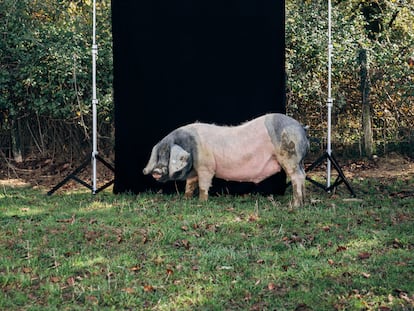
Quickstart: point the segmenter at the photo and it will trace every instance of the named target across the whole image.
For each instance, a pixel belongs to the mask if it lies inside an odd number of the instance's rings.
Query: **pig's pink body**
[[[205,169],[214,172],[215,176],[222,179],[234,181],[259,183],[268,177],[280,171],[281,167],[275,156],[275,149],[270,138],[267,130],[263,121],[257,119],[236,127],[226,127],[207,124],[192,124],[191,126],[201,139],[202,144],[198,146],[200,155],[204,160],[201,165],[206,165]],[[204,161],[207,157],[211,161]]]
[[[208,192],[214,177],[231,181],[258,183],[282,170],[282,168],[291,179],[293,191],[293,206],[300,206],[304,203],[305,180],[306,176],[303,166],[303,161],[309,146],[304,129],[296,120],[281,114],[268,114],[239,125],[232,127],[201,123],[194,123],[178,128],[165,137],[154,147],[149,161],[142,173],[151,174],[159,181],[176,180],[186,180],[185,197],[191,197],[196,189],[199,188],[199,197],[203,200],[208,199]]]

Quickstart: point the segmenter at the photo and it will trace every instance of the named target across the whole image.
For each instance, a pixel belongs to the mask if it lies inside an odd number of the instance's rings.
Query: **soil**
[[[3,159],[0,164],[0,185],[15,186],[15,187],[26,186],[48,190],[56,185],[82,165],[84,163],[72,163],[60,161],[56,161],[48,158],[44,159],[28,159],[21,163],[17,163],[9,159]],[[110,181],[114,179],[114,173],[99,161],[97,161],[97,178],[98,188]],[[92,173],[92,165],[86,161],[84,168],[75,176],[91,185]],[[73,190],[84,187],[80,184],[72,179],[71,179],[60,188],[61,191]],[[113,168],[113,159],[105,159]]]
[[[71,173],[81,164],[79,163],[57,162],[51,159],[28,159],[21,163],[16,163],[3,157],[0,166],[0,185],[15,186],[28,186],[49,190]],[[414,177],[414,160],[396,153],[392,153],[384,157],[369,160],[345,161],[339,160],[342,169],[348,180],[357,179],[372,178],[393,180],[398,179],[409,179]],[[98,187],[108,182],[114,178],[113,172],[103,165],[98,160],[97,165],[97,177]],[[91,165],[89,164],[76,176],[90,184],[91,176]],[[63,191],[79,189],[84,187],[71,179],[65,185],[60,188]],[[326,171],[325,163],[310,173],[313,175],[324,175]],[[112,164],[114,162],[109,159],[108,162]],[[307,167],[311,163],[306,163]]]

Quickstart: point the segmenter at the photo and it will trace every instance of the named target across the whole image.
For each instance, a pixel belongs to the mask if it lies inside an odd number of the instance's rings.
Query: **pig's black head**
[[[145,175],[152,174],[153,178],[160,182],[164,182],[172,180],[185,180],[192,169],[193,164],[191,154],[185,150],[180,146],[176,144],[169,144],[161,143],[154,147],[149,161],[143,172]]]

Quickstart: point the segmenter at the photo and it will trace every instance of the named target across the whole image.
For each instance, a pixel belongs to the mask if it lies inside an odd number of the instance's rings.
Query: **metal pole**
[[[97,106],[98,102],[96,88],[96,60],[98,52],[98,47],[96,43],[96,0],[93,0],[93,33],[92,56],[92,113],[93,123],[92,127],[93,135],[93,147],[91,159],[92,163],[92,193],[95,194],[97,189],[97,181],[96,156],[98,155],[97,146]]]
[[[331,147],[331,114],[332,110],[333,102],[331,91],[331,84],[332,62],[332,55],[333,47],[332,43],[331,20],[331,0],[328,0],[328,96],[327,100],[328,116],[328,122],[327,145],[327,153],[330,157],[332,152]],[[327,160],[327,188],[331,187],[330,186],[331,180],[331,162],[329,158]]]

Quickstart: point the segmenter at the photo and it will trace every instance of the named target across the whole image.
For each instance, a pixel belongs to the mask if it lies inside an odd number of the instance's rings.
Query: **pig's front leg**
[[[198,176],[196,175],[186,179],[185,194],[185,198],[190,198],[192,197],[195,190],[198,186]]]
[[[208,193],[210,187],[211,187],[213,176],[214,178],[214,173],[207,169],[199,169],[197,173],[198,173],[199,195],[199,200],[202,201],[207,201],[208,199]]]

